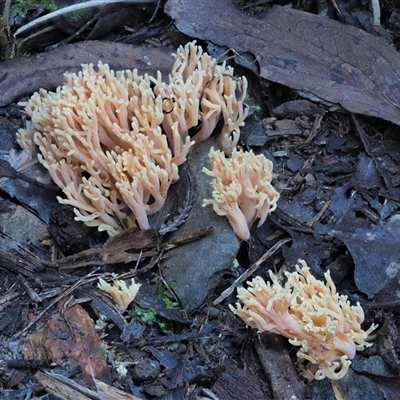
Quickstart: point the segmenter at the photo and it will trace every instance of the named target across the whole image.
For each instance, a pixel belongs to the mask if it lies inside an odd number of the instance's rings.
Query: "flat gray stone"
[[[214,211],[212,206],[202,207],[203,199],[212,197],[210,184],[213,178],[202,172],[204,165],[210,170],[209,149],[215,142],[207,141],[196,147],[190,154],[186,165],[191,169],[195,193],[195,202],[187,220],[177,231],[171,234],[172,239],[188,235],[205,228],[213,227],[214,231],[208,235],[192,242],[178,247],[165,253],[165,257],[161,262],[161,268],[164,277],[171,286],[181,303],[182,307],[192,311],[202,305],[208,296],[213,294],[220,282],[221,277],[232,264],[239,249],[239,243],[226,217],[218,216]]]

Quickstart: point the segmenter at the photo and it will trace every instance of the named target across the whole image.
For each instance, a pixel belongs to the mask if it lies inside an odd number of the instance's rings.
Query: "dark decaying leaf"
[[[399,376],[384,377],[380,376],[374,377],[372,375],[371,379],[377,384],[384,394],[385,396],[385,400],[397,400],[399,396],[400,390],[400,381],[398,377]]]
[[[351,183],[351,187],[357,190],[372,190],[383,191],[384,186],[381,178],[378,173],[377,169],[373,160],[368,156],[364,153],[359,153],[358,160],[355,173],[352,174]]]
[[[354,232],[333,232],[334,236],[338,237],[345,243],[351,254],[355,263],[355,281],[359,290],[366,294],[371,298],[383,289],[390,284],[395,286],[395,291],[391,290],[391,293],[382,293],[378,301],[398,300],[397,293],[399,286],[398,277],[400,270],[400,250],[398,244],[398,239],[400,236],[400,220],[396,217],[392,217],[388,222],[380,223],[375,229],[358,229]]]
[[[141,287],[137,294],[135,298],[135,302],[141,307],[145,309],[149,309],[154,311],[157,315],[162,317],[170,321],[174,321],[186,324],[190,322],[184,315],[179,312],[180,310],[175,307],[169,309],[163,299],[161,299],[153,285],[149,283],[143,279],[136,279],[136,282],[140,283]]]
[[[322,267],[328,266],[332,273],[332,266],[327,263],[329,262],[337,257],[338,244],[339,240],[328,240],[322,235],[314,235],[292,231],[291,235],[293,239],[291,245],[283,248],[285,259],[290,265],[296,265],[299,258],[305,259],[313,274],[319,279],[324,279],[324,272],[326,272]],[[347,268],[342,264],[340,274],[335,273],[334,276],[337,279],[347,272]]]
[[[236,9],[230,0],[203,1],[200,8],[197,2],[190,0],[168,0],[165,10],[175,21],[176,27],[185,34],[202,39],[233,49],[237,52],[253,52],[259,64],[261,77],[274,81],[295,89],[311,93],[327,101],[338,103],[351,112],[379,117],[400,125],[400,57],[396,50],[375,37],[359,29],[319,16],[276,6],[266,15],[259,19],[243,13]]]
[[[21,178],[27,178],[28,174],[18,174],[18,179],[5,179],[1,180],[0,187],[3,193],[5,193],[11,198],[15,199],[27,209],[40,218],[44,223],[49,224],[52,213],[60,209],[60,205],[56,199],[55,191],[51,190],[47,190],[50,186],[49,184],[47,189],[40,188],[30,182],[28,184],[27,179],[21,180]],[[43,176],[43,167],[39,164],[35,164],[29,168],[29,175],[39,177]],[[4,171],[2,171],[4,175],[12,176],[12,170],[8,168]],[[4,161],[2,166],[6,165]]]
[[[81,68],[81,64],[94,63],[96,66],[99,60],[110,65],[112,69],[117,70],[132,69],[137,68],[141,74],[147,73],[154,74],[159,70],[166,76],[170,71],[174,61],[170,49],[160,47],[143,49],[143,47],[111,42],[95,41],[86,41],[64,46],[48,52],[35,55],[31,57],[11,59],[0,63],[0,107],[4,106],[23,97],[28,96],[39,89],[53,90],[64,82],[63,73],[68,72],[78,72]]]
[[[375,300],[384,302],[397,299],[393,293],[399,289],[398,274],[400,270],[400,250],[398,244],[398,238],[400,234],[400,220],[396,215],[385,221],[381,220],[375,225],[363,218],[357,218],[356,213],[361,213],[363,201],[359,201],[357,193],[347,196],[345,188],[340,187],[335,190],[330,207],[333,216],[327,225],[318,223],[314,226],[318,231],[323,232],[344,242],[353,258],[355,266],[355,282],[358,289],[370,298],[375,296]],[[389,285],[394,289],[389,298],[384,292],[384,288]],[[380,293],[379,299],[375,294]]]
[[[368,136],[355,117],[352,115],[353,122],[358,133],[363,142],[366,152],[371,158],[379,174],[383,179],[387,190],[391,198],[398,199],[400,196],[400,179],[398,171],[398,161],[400,158],[400,144],[396,137],[391,137],[390,135],[378,134],[373,137]],[[361,171],[366,174],[364,181],[369,179],[368,174],[372,173],[372,165]],[[362,168],[364,166],[358,166]]]
[[[74,290],[73,294],[76,299],[90,299],[90,306],[113,322],[122,330],[126,328],[127,322],[116,307],[114,302],[110,298],[106,296],[106,293],[96,287],[95,289],[91,286],[87,285],[83,288],[78,288]]]

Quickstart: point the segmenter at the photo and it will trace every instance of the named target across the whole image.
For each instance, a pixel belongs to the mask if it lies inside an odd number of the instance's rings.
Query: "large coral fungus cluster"
[[[214,130],[221,118],[223,122],[219,137],[219,142],[222,148],[229,153],[235,148],[239,140],[240,130],[248,113],[248,109],[243,105],[247,89],[247,81],[245,77],[238,79],[233,76],[233,68],[228,66],[224,62],[220,65],[199,47],[190,42],[185,48],[180,48],[176,55],[176,61],[169,76],[169,83],[163,83],[160,72],[157,79],[151,78],[155,85],[154,92],[163,98],[165,110],[169,110],[165,116],[162,125],[168,135],[172,136],[178,132],[186,139],[191,128],[193,132],[193,139],[196,143],[206,140]]]
[[[115,73],[105,64],[99,62],[97,71],[90,65],[83,65],[83,70],[77,74],[65,73],[65,84],[54,92],[41,91],[34,94],[28,102],[22,104],[31,120],[26,129],[20,130],[18,139],[21,146],[34,154],[39,150],[38,159],[48,170],[53,180],[64,192],[65,198],[58,197],[59,202],[74,206],[76,219],[113,235],[127,227],[136,225],[143,229],[149,229],[148,215],[157,212],[162,206],[169,188],[179,177],[177,167],[186,160],[187,153],[195,141],[202,141],[210,136],[219,120],[223,119],[224,126],[221,141],[226,147],[235,147],[240,128],[247,113],[243,100],[246,92],[246,80],[233,78],[233,70],[224,64],[219,65],[192,42],[177,50],[175,63],[167,83],[162,82],[160,74],[156,78],[138,75],[137,70],[128,70]],[[191,129],[196,131],[193,141]]]
[[[112,235],[118,231],[123,220],[128,227],[133,221],[128,221],[128,208],[132,211],[136,222],[143,230],[148,228],[147,215],[160,209],[170,184],[178,178],[178,168],[167,142],[159,126],[163,119],[162,99],[154,97],[148,77],[141,77],[134,71],[114,74],[107,65],[99,63],[98,72],[94,70],[92,65],[85,65],[79,74],[65,74],[65,84],[54,93],[43,91],[34,94],[25,106],[26,112],[32,119],[27,129],[19,132],[19,142],[23,145],[30,145],[32,140],[39,150],[39,160],[48,170],[53,180],[63,191],[67,198],[57,198],[60,202],[74,206],[77,220],[83,221],[90,226],[98,226],[99,230],[106,230]],[[187,153],[189,145],[181,151]]]
[[[210,153],[211,171],[206,168],[202,170],[214,178],[212,182],[212,193],[213,199],[204,200],[203,205],[212,205],[216,213],[227,217],[237,236],[241,240],[247,240],[250,236],[249,227],[259,218],[258,226],[262,225],[265,221],[269,212],[275,210],[279,194],[271,185],[273,165],[271,161],[266,159],[264,155],[255,155],[253,151],[233,150],[230,159],[222,151],[211,149]]]
[[[248,288],[238,288],[238,298],[242,304],[237,303],[236,308],[230,306],[231,310],[240,317],[249,325],[255,328],[260,332],[267,331],[287,337],[292,345],[301,347],[296,355],[307,362],[307,366],[301,366],[307,378],[322,379],[326,377],[333,380],[341,379],[347,372],[356,352],[372,345],[366,342],[368,335],[377,327],[373,324],[366,332],[360,327],[364,319],[364,314],[361,305],[351,306],[346,296],[339,295],[328,271],[325,275],[326,284],[314,277],[310,272],[305,261],[300,260],[295,272],[291,273],[286,272],[287,281],[285,285],[281,286],[276,275],[270,271],[270,277],[273,284],[265,283],[261,277],[256,277],[248,283]]]

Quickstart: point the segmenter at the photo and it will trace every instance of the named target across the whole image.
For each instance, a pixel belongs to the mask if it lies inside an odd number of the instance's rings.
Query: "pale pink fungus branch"
[[[300,260],[294,273],[285,272],[287,280],[284,286],[279,283],[276,275],[269,271],[271,282],[266,282],[260,277],[256,277],[251,281],[247,282],[248,288],[238,288],[237,295],[240,302],[236,303],[236,309],[230,304],[230,309],[242,319],[245,323],[261,332],[267,331],[287,337],[292,345],[301,347],[297,353],[298,358],[307,361],[306,365],[299,365],[306,377],[310,380],[314,378],[318,380],[326,377],[333,380],[341,379],[346,373],[357,351],[361,351],[372,345],[365,340],[378,326],[373,324],[366,332],[360,327],[364,319],[364,312],[359,304],[352,306],[346,296],[339,295],[328,271],[325,275],[326,283],[316,279],[311,273],[304,260]]]
[[[77,74],[65,73],[65,85],[57,88],[55,92],[40,91],[32,96],[28,102],[22,103],[31,121],[18,134],[19,144],[34,156],[38,153],[38,159],[48,170],[54,182],[63,190],[65,198],[57,198],[60,202],[74,207],[76,219],[114,235],[125,228],[136,224],[141,229],[149,229],[148,215],[157,212],[163,206],[169,187],[179,178],[178,166],[185,162],[188,153],[194,143],[205,140],[211,135],[221,118],[224,122],[220,141],[229,153],[239,140],[239,128],[247,114],[247,109],[244,104],[247,82],[245,78],[235,79],[232,68],[219,64],[193,42],[178,49],[168,83],[163,83],[160,72],[156,78],[139,75],[137,70],[113,72],[107,64],[99,63],[97,72],[92,65],[83,65],[82,71]]]
[[[248,240],[250,236],[249,230],[255,221],[259,219],[258,227],[264,223],[267,215],[275,209],[279,194],[271,185],[273,164],[262,155],[256,156],[252,151],[248,152],[234,149],[230,158],[226,157],[224,152],[211,148],[210,153],[211,171],[204,167],[202,171],[213,177],[212,186],[212,199],[205,199],[202,206],[212,205],[215,212],[219,215],[227,217],[239,240]]]
[[[99,282],[97,285],[98,288],[106,292],[111,295],[114,300],[119,311],[123,312],[127,309],[129,305],[134,299],[138,291],[141,286],[141,284],[135,282],[134,278],[132,278],[129,287],[127,285],[125,281],[121,280],[114,280],[112,285],[111,285],[101,278],[99,278]]]
[[[54,92],[36,92],[27,103],[23,103],[33,123],[19,133],[19,141],[26,149],[34,142],[39,148],[39,160],[48,170],[53,180],[63,191],[67,198],[57,198],[60,202],[74,207],[76,218],[89,226],[97,226],[99,230],[105,230],[112,236],[134,223],[142,229],[149,229],[147,215],[159,210],[164,202],[169,186],[178,179],[178,165],[176,161],[185,162],[187,151],[174,161],[166,136],[159,127],[164,117],[161,98],[154,95],[149,77],[139,76],[135,70],[115,73],[100,61],[97,73],[91,65],[85,65],[79,74],[66,74],[65,85]]]
[[[190,42],[184,47],[180,47],[175,55],[176,60],[169,78],[169,83],[162,82],[160,74],[156,79],[152,79],[155,84],[154,92],[160,94],[164,100],[164,109],[165,115],[163,127],[170,138],[172,134],[171,127],[175,126],[181,137],[181,147],[186,147],[190,132],[194,133],[192,140],[198,143],[204,141],[212,134],[220,119],[224,120],[220,137],[220,141],[224,150],[229,154],[238,143],[240,132],[240,126],[244,125],[244,120],[249,112],[244,102],[247,89],[247,81],[245,77],[237,78],[233,77],[233,68],[227,66],[226,63],[218,64],[217,60],[204,53],[200,46],[196,46],[194,42]]]

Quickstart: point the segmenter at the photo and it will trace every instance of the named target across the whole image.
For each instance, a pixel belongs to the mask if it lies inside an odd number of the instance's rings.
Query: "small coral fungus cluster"
[[[224,152],[211,149],[210,154],[210,158],[212,170],[203,168],[204,172],[214,177],[212,184],[213,192],[213,200],[204,200],[203,205],[213,205],[214,209],[217,214],[226,216],[231,224],[238,238],[242,240],[247,240],[250,236],[249,229],[256,220],[259,219],[258,227],[263,224],[269,212],[275,210],[279,194],[271,185],[272,175],[272,162],[268,160],[262,155],[256,156],[252,151],[248,152],[234,149],[230,158],[226,158]]]
[[[310,379],[322,379],[326,377],[333,380],[341,379],[347,372],[356,352],[372,345],[366,341],[368,335],[377,327],[373,324],[366,332],[361,328],[361,324],[364,320],[364,313],[360,305],[351,306],[346,296],[339,295],[329,273],[325,274],[326,283],[316,279],[310,272],[305,261],[300,260],[295,272],[291,273],[286,272],[287,281],[283,287],[279,282],[277,276],[269,272],[272,283],[267,283],[260,277],[256,277],[248,283],[248,288],[238,288],[238,298],[241,303],[236,303],[236,308],[230,306],[231,310],[241,318],[249,325],[261,332],[267,331],[287,337],[292,345],[301,347],[297,354],[298,358],[306,360],[307,366],[301,366],[306,377]]]
[[[97,285],[98,288],[106,292],[111,295],[114,300],[116,304],[117,309],[122,312],[126,310],[130,304],[134,299],[141,286],[141,284],[135,282],[134,278],[131,278],[129,288],[124,280],[114,280],[113,285],[109,284],[101,278],[99,278],[99,282]]]
[[[18,140],[22,147],[34,155],[38,152],[39,161],[47,168],[54,182],[63,190],[65,197],[57,200],[74,207],[76,219],[113,235],[127,227],[136,225],[143,229],[149,229],[148,216],[162,208],[169,186],[179,178],[177,167],[185,161],[189,150],[194,143],[206,140],[212,133],[218,122],[222,120],[222,132],[220,136],[220,146],[230,153],[239,140],[239,129],[248,113],[244,101],[247,85],[246,79],[233,77],[233,69],[224,63],[220,65],[193,42],[178,49],[175,62],[168,83],[162,81],[161,74],[156,77],[138,75],[137,70],[128,70],[115,73],[105,64],[99,62],[97,71],[90,65],[83,65],[83,70],[78,74],[66,73],[64,86],[57,88],[56,92],[41,91],[34,94],[28,102],[22,104],[31,119],[26,129],[20,130]]]

